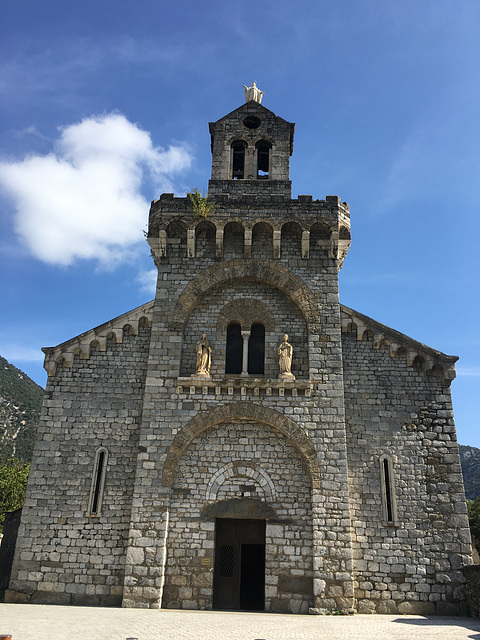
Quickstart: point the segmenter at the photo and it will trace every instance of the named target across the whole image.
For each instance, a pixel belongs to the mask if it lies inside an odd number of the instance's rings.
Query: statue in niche
[[[260,105],[264,92],[258,89],[255,82],[252,82],[252,86],[248,87],[244,85],[243,86],[245,89],[245,102],[248,102],[252,100],[257,101]]]
[[[292,361],[293,355],[293,349],[292,345],[288,341],[288,335],[284,333],[282,342],[278,348],[279,364],[280,373],[278,377],[284,380],[295,380],[295,376],[291,372]]]
[[[196,374],[194,375],[205,377],[210,377],[211,355],[212,349],[209,344],[206,333],[203,333],[200,340],[196,345]]]

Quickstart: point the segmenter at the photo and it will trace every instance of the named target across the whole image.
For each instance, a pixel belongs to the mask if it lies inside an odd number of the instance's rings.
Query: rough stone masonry
[[[274,612],[459,614],[465,611],[463,567],[471,563],[471,546],[449,388],[456,360],[338,303],[338,274],[350,245],[350,207],[335,195],[316,200],[306,194],[292,200],[289,165],[295,127],[253,99],[209,125],[213,155],[207,215],[198,215],[192,198],[164,194],[151,205],[148,239],[158,273],[156,299],[45,352],[48,383],[6,601],[157,608],[266,610]],[[294,351],[286,373],[279,375],[279,349],[284,334]],[[196,364],[196,348],[211,349],[200,370]]]

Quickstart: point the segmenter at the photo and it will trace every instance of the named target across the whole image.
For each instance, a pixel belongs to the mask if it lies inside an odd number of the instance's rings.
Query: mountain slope
[[[37,427],[43,398],[44,390],[20,370],[15,367],[6,360],[0,356],[0,458],[9,458],[14,456],[25,462],[31,460]]]
[[[466,499],[473,499],[480,496],[480,449],[474,447],[463,445],[459,445],[462,470],[464,480]]]

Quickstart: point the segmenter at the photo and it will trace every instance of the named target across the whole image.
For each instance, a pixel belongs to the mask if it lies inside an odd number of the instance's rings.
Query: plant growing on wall
[[[201,217],[206,218],[214,211],[216,207],[215,203],[210,200],[207,193],[205,191],[201,192],[198,188],[194,188],[189,192],[187,194],[190,202],[189,205],[190,210],[192,210],[194,214]]]

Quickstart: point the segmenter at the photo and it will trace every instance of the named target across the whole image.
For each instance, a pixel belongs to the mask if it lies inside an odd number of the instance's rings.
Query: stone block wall
[[[71,367],[58,366],[55,374],[48,381],[17,543],[12,578],[5,600],[12,602],[119,605],[122,597],[125,549],[129,531],[139,429],[150,334],[149,327],[141,327],[138,335],[124,335],[122,345],[109,340],[105,352],[92,350],[89,361],[76,356]],[[108,454],[102,509],[99,516],[89,516],[88,509],[96,452],[99,447],[106,447]]]
[[[175,470],[170,509],[170,525],[167,544],[169,557],[167,564],[163,606],[175,608],[211,608],[214,549],[215,517],[210,516],[208,507],[213,504],[248,498],[268,504],[266,543],[266,611],[306,612],[313,603],[311,496],[311,484],[299,453],[282,434],[264,424],[228,421],[209,429],[193,440],[184,452]],[[210,559],[210,564],[201,564],[204,558]]]
[[[392,358],[387,348],[374,348],[372,339],[357,341],[356,333],[344,333],[343,340],[344,377],[350,492],[356,589],[358,612],[438,614],[451,614],[464,612],[464,602],[462,566],[470,561],[470,538],[449,387],[441,379],[407,363],[406,356]],[[380,460],[386,454],[392,462],[392,479],[396,511],[393,522],[387,522],[383,511]]]
[[[185,327],[182,349],[182,358],[181,375],[186,376],[195,374],[195,346],[203,332],[207,333],[208,338],[213,349],[211,375],[216,376],[225,376],[226,342],[226,327],[232,322],[240,322],[242,331],[249,331],[253,322],[260,322],[266,327],[265,344],[265,377],[276,379],[279,373],[277,349],[285,332],[289,335],[289,341],[294,349],[294,357],[292,371],[296,377],[307,379],[309,374],[308,359],[308,337],[306,323],[298,307],[283,293],[274,287],[254,282],[237,282],[227,286],[217,288],[211,293],[206,295],[193,311]],[[219,318],[223,319],[219,327]],[[242,307],[249,307],[243,311]],[[231,309],[229,313],[227,306]]]

